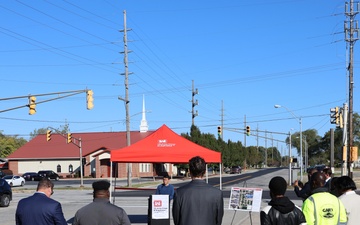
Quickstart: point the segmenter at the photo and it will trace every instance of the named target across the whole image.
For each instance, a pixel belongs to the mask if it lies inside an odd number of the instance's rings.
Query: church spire
[[[142,114],[142,118],[140,126],[140,132],[147,132],[148,130],[148,126],[146,118],[145,102],[144,95],[143,97],[143,103]]]

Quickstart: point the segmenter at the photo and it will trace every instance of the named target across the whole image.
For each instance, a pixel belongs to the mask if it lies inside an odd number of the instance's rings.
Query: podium
[[[170,225],[170,196],[168,195],[150,195],[149,199],[148,200],[148,225]]]

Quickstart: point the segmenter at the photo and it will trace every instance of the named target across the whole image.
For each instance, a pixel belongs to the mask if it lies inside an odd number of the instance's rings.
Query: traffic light
[[[331,108],[330,110],[331,116],[330,114],[331,118],[331,124],[336,124],[338,127],[340,124],[340,120],[339,107],[334,107],[336,108]]]
[[[250,136],[250,126],[246,126],[246,135],[249,136]]]
[[[71,137],[72,134],[71,133],[67,133],[67,143],[71,143],[72,141],[72,135]]]
[[[220,136],[222,132],[222,127],[220,126],[218,126],[218,135]]]
[[[92,90],[88,90],[86,91],[87,97],[87,109],[90,110],[94,107],[93,100],[93,92]]]
[[[36,97],[34,96],[29,96],[29,106],[28,104],[29,108],[29,115],[32,115],[36,113],[36,108],[35,110],[36,106]]]
[[[51,140],[51,135],[52,131],[51,130],[47,130],[46,136],[46,140],[49,141]]]

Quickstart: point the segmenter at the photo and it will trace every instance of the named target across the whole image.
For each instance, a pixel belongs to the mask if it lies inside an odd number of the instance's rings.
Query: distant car
[[[0,207],[8,207],[12,198],[12,192],[11,187],[4,179],[0,179]]]
[[[224,170],[225,173],[230,173],[231,169],[229,167],[225,167]]]
[[[34,172],[27,172],[22,175],[22,176],[26,181],[30,181],[34,180],[34,177],[38,176],[38,173]]]
[[[230,174],[240,174],[242,172],[242,168],[239,166],[232,166],[230,169]]]
[[[7,183],[11,186],[24,186],[25,182],[25,179],[23,177],[16,175],[7,175],[2,178],[7,181]]]
[[[51,170],[40,170],[42,171],[38,171],[38,175],[34,177],[34,180],[40,181],[42,178],[47,177],[48,179],[52,179],[57,181],[61,178],[60,177],[58,174]]]

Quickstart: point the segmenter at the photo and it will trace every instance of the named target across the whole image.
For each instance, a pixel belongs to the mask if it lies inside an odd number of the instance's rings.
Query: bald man
[[[311,195],[305,200],[303,205],[302,210],[304,214],[308,225],[321,224],[328,224],[347,225],[347,217],[346,212],[344,206],[340,200],[336,197],[328,192],[328,188],[324,187],[326,177],[322,172],[317,172],[312,175],[310,180],[311,190]]]

